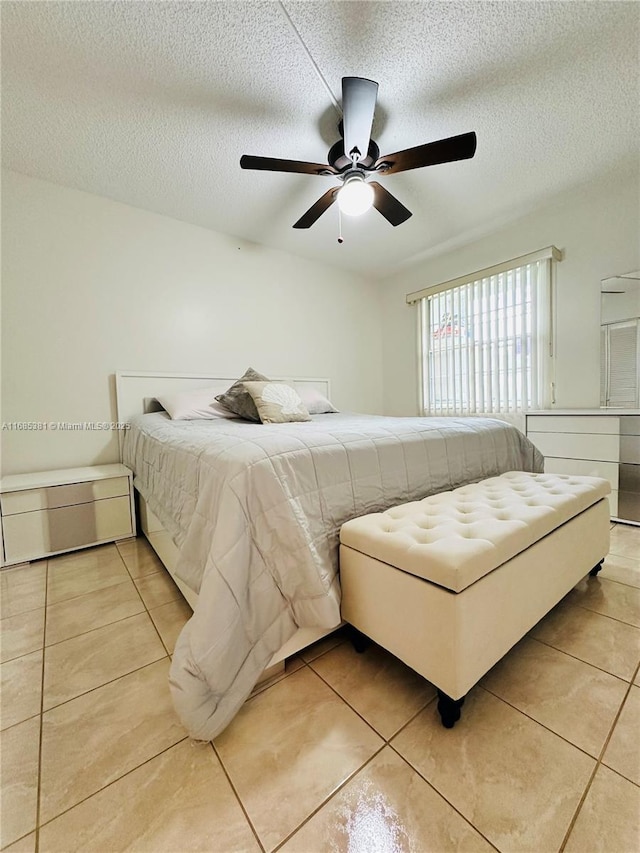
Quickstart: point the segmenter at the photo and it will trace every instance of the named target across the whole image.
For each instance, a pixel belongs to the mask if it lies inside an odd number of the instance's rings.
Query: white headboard
[[[117,420],[122,423],[128,422],[133,416],[155,410],[154,399],[160,395],[174,393],[186,390],[211,387],[217,393],[223,393],[240,377],[236,376],[224,378],[202,374],[176,374],[134,371],[120,371],[115,374],[116,384]],[[330,398],[330,384],[329,379],[280,377],[271,377],[276,381],[286,382],[295,388],[304,387],[316,389],[326,396]]]

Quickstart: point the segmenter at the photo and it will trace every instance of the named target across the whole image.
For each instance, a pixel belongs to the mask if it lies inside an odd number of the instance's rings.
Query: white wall
[[[621,293],[603,292],[601,296],[601,323],[608,323],[640,317],[640,280],[620,278],[610,286]]]
[[[101,198],[8,171],[3,172],[2,345],[2,421],[111,421],[116,419],[113,373],[117,370],[188,372],[238,376],[250,365],[268,375],[330,377],[334,403],[341,408],[366,412],[382,411],[381,312],[376,288],[361,277]],[[2,431],[3,474],[118,461],[117,435],[98,432],[16,432]]]
[[[115,419],[114,371],[122,369],[240,375],[249,364],[268,375],[329,376],[336,405],[351,410],[407,415],[417,413],[416,309],[405,305],[405,294],[554,243],[566,256],[557,268],[557,330],[556,401],[561,408],[599,405],[600,279],[640,267],[640,208],[637,178],[584,187],[552,207],[527,216],[479,240],[430,257],[375,285],[354,275],[101,198],[7,171],[3,172],[2,343],[2,421],[110,421]],[[117,436],[97,432],[23,433],[2,431],[3,474],[117,460]]]
[[[551,245],[564,251],[564,260],[557,264],[556,348],[556,406],[566,408],[599,406],[599,360],[600,282],[603,278],[638,268],[640,261],[640,191],[637,171],[625,179],[601,181],[575,191],[552,206],[528,215],[478,240],[430,257],[381,282],[383,317],[383,356],[385,413],[409,415],[417,413],[417,308],[404,303],[407,294]]]

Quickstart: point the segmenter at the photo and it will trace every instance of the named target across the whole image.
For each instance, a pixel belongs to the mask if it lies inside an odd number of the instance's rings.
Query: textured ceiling
[[[3,166],[300,255],[373,276],[387,275],[409,260],[483,232],[552,201],[576,185],[638,168],[640,129],[640,2],[477,2],[100,2],[5,2],[1,3],[2,26]],[[415,215],[395,229],[374,210],[357,219],[343,217],[344,244],[337,245],[337,205],[327,211],[309,231],[292,230],[292,224],[332,183],[332,178],[244,171],[238,167],[242,153],[325,162],[329,146],[336,140],[342,75],[368,76],[381,84],[373,134],[383,154],[475,129],[479,145],[474,159],[390,176],[380,179]]]

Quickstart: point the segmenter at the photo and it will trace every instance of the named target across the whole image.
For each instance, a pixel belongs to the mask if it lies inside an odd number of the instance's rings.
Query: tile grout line
[[[598,766],[603,765],[622,778],[639,787],[640,785],[627,777],[621,772],[604,763],[604,757],[623,709],[634,687],[638,687],[633,680],[629,683],[617,714],[613,722],[598,760]],[[633,678],[635,679],[640,669],[640,662],[636,667]]]
[[[49,647],[54,647],[63,643],[100,630],[139,616],[143,613],[147,615],[166,654],[165,656],[171,659],[171,655],[154,621],[150,611],[132,575],[125,559],[115,545],[119,557],[128,575],[128,580],[132,583],[143,609],[137,613],[130,615],[98,627],[87,630],[53,644]],[[98,685],[90,690],[78,694],[78,696],[86,695],[96,689],[107,684],[113,683],[118,678],[128,675],[164,658],[157,658],[156,660],[148,662],[142,666],[121,675],[104,683],[104,685]],[[64,602],[73,601],[93,593],[99,593],[106,589],[110,589],[115,586],[120,584],[116,583],[109,586],[90,591],[79,596],[74,596],[68,599],[63,599]],[[47,711],[71,701],[77,696],[49,708]],[[160,571],[155,574],[161,574]],[[173,602],[164,602],[167,604]],[[63,602],[55,602],[57,604]]]
[[[64,706],[78,699],[86,696],[106,686],[113,684],[123,678],[127,677],[144,669],[167,659],[171,660],[170,655],[164,654],[163,656],[150,661],[127,672],[125,672],[105,682],[95,686],[57,704],[43,710],[43,713],[48,713]]]
[[[558,737],[596,762],[592,773],[585,787],[585,790],[576,808],[576,812],[569,826],[569,828],[557,853],[561,853],[568,839],[569,833],[574,824],[578,813],[589,789],[590,785],[599,765],[598,759],[588,753],[583,749],[572,743],[556,732],[550,729],[545,725],[532,717],[503,698],[494,693],[486,687],[476,684],[472,689],[478,687],[491,695],[525,717],[551,734]],[[411,762],[400,753],[392,743],[388,745],[425,780],[424,781],[443,799],[477,832],[498,851],[498,848],[467,818],[459,811],[457,807],[446,798]],[[627,691],[614,720],[611,731],[615,725],[627,695]],[[609,739],[611,732],[610,732],[601,753],[603,754]]]
[[[77,637],[83,636],[87,634],[118,623],[134,616],[140,615],[143,611],[142,610],[137,613],[130,614],[99,626],[96,628],[91,628],[87,630],[63,639],[47,645],[45,640],[43,648],[51,648],[69,640],[74,639]],[[24,653],[8,659],[6,661],[2,661],[2,664],[12,662],[35,652],[37,649],[32,650],[34,651]],[[68,601],[76,601],[77,597]],[[36,609],[46,610],[46,607]],[[48,605],[51,607],[57,606],[55,605]],[[27,612],[36,612],[34,610]],[[87,593],[88,595],[93,593]]]
[[[370,724],[358,710],[344,697],[319,673],[313,668],[312,664],[330,651],[333,651],[336,647],[333,648],[313,659],[309,662],[304,662],[335,694],[352,710],[380,737],[390,746],[390,741],[394,738],[433,702],[437,699],[437,688],[421,676],[426,683],[431,685],[436,691],[436,695],[425,702],[425,704],[412,714],[408,720],[404,723],[387,739]]]
[[[436,691],[436,695],[426,703],[424,707],[414,713],[389,739],[388,744],[392,747],[391,741],[394,739],[403,731],[422,713],[433,703],[437,703],[438,698],[436,685],[432,685]]]
[[[355,713],[385,742],[357,771],[352,774],[291,833],[270,853],[274,853],[295,834],[319,811],[350,781],[358,774],[387,746],[391,748],[402,761],[406,764],[445,802],[478,834],[486,840],[494,850],[498,851],[497,847],[452,803],[415,767],[402,755],[398,751],[391,741],[395,738],[432,704],[437,701],[437,693],[419,709],[398,729],[387,740],[343,697],[318,673],[312,668],[311,663],[324,655],[320,655],[311,662],[305,664]]]
[[[36,835],[36,840],[35,853],[39,853],[40,818],[41,808],[41,777],[42,755],[43,724],[44,706],[44,677],[46,642],[46,624],[47,612],[48,590],[49,560],[47,560],[46,572],[45,573],[46,577],[45,580],[46,584],[45,589],[44,625],[43,640],[43,653],[42,674],[41,697],[40,728],[40,739],[39,752],[38,775],[37,805],[36,820],[36,825],[35,829]],[[148,663],[136,669],[108,681],[74,697],[59,704],[47,709],[49,711],[67,704],[75,699],[86,695],[102,687],[113,683],[124,676],[129,675],[157,662],[165,658],[159,658],[156,660]],[[63,814],[101,791],[118,780],[113,780],[112,782],[86,797],[81,800],[59,814]],[[127,775],[134,770],[166,751],[173,747],[167,747],[167,749],[163,750],[130,770],[118,778],[120,779]],[[146,605],[134,581],[134,586],[139,597],[142,603],[145,608],[145,612],[149,615],[146,609]],[[118,550],[118,555],[122,561],[130,577],[130,572]],[[100,592],[110,587],[102,587],[96,592]],[[162,646],[166,651],[162,638],[160,638]],[[174,746],[186,738],[183,738],[171,746]],[[155,626],[153,619],[149,616],[151,623]],[[92,633],[90,631],[76,636],[82,636],[87,633]],[[74,596],[71,601],[82,596]],[[117,624],[118,622],[124,620],[118,620],[115,622],[109,624]],[[50,820],[55,819],[61,815],[57,815]],[[51,821],[47,821],[44,825],[50,823]],[[59,644],[51,644],[55,645]]]
[[[149,615],[152,623],[155,628],[155,623],[151,615],[151,611],[167,605],[174,602],[170,601],[149,610],[144,603],[139,593],[136,588],[136,591],[141,600],[143,605],[143,609],[137,612],[114,620],[94,628],[89,629],[49,644],[44,643],[43,649],[54,648],[64,643],[87,635],[123,622],[129,619],[132,619],[145,613]],[[38,651],[38,648],[31,651],[6,660],[7,661],[2,661],[2,665],[15,661],[34,653]],[[158,635],[166,650],[166,646],[156,627]],[[167,649],[167,655],[171,654]],[[76,598],[68,600],[76,600]],[[57,605],[49,605],[53,607]],[[32,613],[36,611],[28,611]],[[46,610],[46,608],[41,609]]]
[[[38,830],[42,827],[47,826],[69,812],[121,781],[134,772],[190,738],[186,734],[174,743],[162,749],[154,755],[147,758],[138,765],[126,771],[120,776],[110,781],[97,790],[84,797],[77,802],[69,806],[40,825],[38,823]],[[38,853],[37,848],[35,853]]]
[[[128,576],[120,580],[116,580],[112,583],[108,584],[104,586],[75,595],[72,595],[67,598],[63,598],[52,602],[49,606],[55,606],[77,600],[89,594],[102,592],[103,590],[110,589],[114,586],[124,583],[128,579],[132,579]]]
[[[422,706],[412,714],[408,720],[404,723],[387,739],[344,697],[318,672],[313,667],[313,663],[336,649],[340,645],[348,641],[346,639],[342,642],[320,654],[308,662],[301,658],[303,665],[307,667],[322,680],[324,684],[330,688],[342,702],[346,705],[381,738],[387,743],[393,738],[407,725],[433,702],[437,697],[437,693]],[[294,674],[303,668],[302,666],[290,673],[285,673],[279,680],[250,696],[247,701],[251,699],[279,683],[287,677]],[[424,679],[425,683],[432,684],[425,679]]]
[[[499,853],[499,849],[486,836],[480,829],[476,826],[441,792],[436,788],[434,784],[421,773],[419,769],[410,762],[409,759],[402,755],[390,740],[388,744],[404,762],[410,766],[438,795],[476,832],[480,835]],[[429,703],[422,710],[418,712],[404,725],[394,734],[392,739],[394,739],[409,726],[411,722],[417,718],[431,703]],[[481,686],[479,682],[470,689],[478,688],[488,693],[491,693],[486,688]],[[491,694],[500,701],[508,705],[510,704],[500,697]],[[529,716],[513,706],[512,706],[516,712],[523,714],[523,716]],[[541,723],[530,718],[535,723],[545,728]],[[437,696],[432,701],[437,700]],[[553,731],[552,734],[557,734]]]
[[[286,666],[286,661],[294,659],[295,655],[290,658],[285,658],[285,669],[264,682],[261,686],[256,685],[245,701],[247,702],[268,690],[286,679],[303,667],[300,666],[293,670],[287,671]]]
[[[70,642],[79,638],[88,636],[106,628],[110,628],[128,620],[134,619],[148,612],[144,609],[134,613],[99,626],[79,633],[45,646],[45,648],[55,648],[66,642]]]
[[[297,826],[281,841],[273,848],[268,853],[275,853],[294,836],[319,812],[332,800],[358,775],[390,744],[384,742],[362,765],[350,774],[314,809],[304,819],[301,823]]]
[[[633,686],[633,682],[628,684],[627,689],[612,723],[599,755],[596,759],[596,763],[580,800],[559,849],[559,853],[563,853],[567,843],[574,828],[598,770],[603,764],[603,759],[625,704]],[[625,778],[622,774],[616,774]],[[636,672],[639,670],[637,665]]]
[[[41,696],[41,711],[33,714],[6,727],[2,732],[8,731],[18,725],[19,725],[28,720],[33,719],[41,713],[47,713],[52,710],[56,709],[76,699],[87,695],[104,686],[111,684],[120,679],[141,670],[162,660],[166,657],[171,659],[171,654],[166,650],[166,646],[162,640],[153,621],[151,617],[151,622],[161,642],[166,653],[162,656],[146,663],[132,670],[123,673],[111,679],[80,693],[46,709],[43,708],[44,695]],[[49,646],[44,646],[42,650],[43,654],[43,660],[46,649],[57,647],[61,643],[56,643]],[[106,626],[100,626],[103,627],[109,627],[118,624],[120,622],[133,617],[124,617],[124,619],[115,621]],[[84,636],[94,631],[88,631],[67,639],[71,640],[79,637]],[[20,659],[29,655],[24,655],[7,662]],[[133,616],[140,616],[144,611],[139,612],[138,614],[133,614]],[[35,650],[27,654],[34,654],[39,650]],[[92,629],[96,631],[101,629]],[[43,685],[43,694],[44,692],[44,683]],[[43,675],[43,682],[44,680],[44,673]],[[147,610],[148,615],[150,615]]]
[[[640,626],[625,622],[618,618],[609,614],[591,610],[578,602],[568,602],[564,605],[567,609],[575,607],[581,608],[615,622],[625,624],[640,630]],[[564,600],[564,598],[546,614],[539,621],[531,630],[532,630],[546,618],[546,616],[560,608],[560,606]],[[629,587],[632,589],[637,589],[640,594],[640,588],[632,586]],[[604,580],[608,580],[606,577]]]
[[[42,780],[43,725],[44,707],[45,677],[45,666],[46,644],[48,587],[49,573],[49,559],[47,559],[45,567],[45,589],[42,643],[41,691],[39,722],[38,772],[37,775],[37,785],[35,825],[35,844],[34,853],[39,853],[39,847],[40,841],[39,834],[41,806]]]
[[[149,608],[132,574],[125,557],[120,551],[118,547],[118,543],[115,543],[120,557],[126,569],[140,599],[162,645],[171,661],[173,652],[170,652],[151,614],[151,611],[172,603],[177,600],[186,600],[175,583],[175,582],[165,567],[161,563],[161,570],[141,576],[136,580],[144,579],[156,574],[160,575],[164,572],[168,577],[176,588],[179,598],[162,603],[153,608]],[[143,537],[148,546],[152,548],[146,537]],[[158,559],[157,554],[153,551],[153,556]],[[136,540],[137,536],[132,538]],[[127,542],[132,540],[123,540]]]
[[[639,628],[640,626],[631,622],[626,621],[617,617],[598,611],[584,605],[584,604],[576,602],[575,605],[589,612],[604,616],[622,624],[624,624],[635,628]],[[633,589],[638,589],[635,587],[627,587]],[[613,580],[612,583],[616,583]]]
[[[356,709],[319,673],[310,664],[306,664],[311,671],[315,675],[355,714],[380,738],[386,743],[388,742],[385,737]],[[429,703],[427,702],[420,710],[422,710]]]
[[[640,587],[622,580],[608,576],[609,575],[602,575],[602,572],[600,572],[601,577],[597,578],[600,580],[605,580],[623,586],[628,587],[632,589],[640,589]],[[618,557],[622,557],[622,555],[615,555],[615,554],[611,556]],[[603,563],[603,571],[606,571],[606,568]],[[632,559],[628,557],[624,559]]]
[[[30,607],[23,611],[22,610],[16,613],[11,614],[0,618],[0,623],[3,621],[25,615],[28,613],[32,613],[42,608],[39,606],[37,607]]]
[[[408,759],[399,752],[393,744],[389,743],[389,746],[403,762],[415,772],[435,793],[439,797],[476,833],[484,839],[497,853],[501,853],[500,849],[467,817],[440,791],[421,773],[419,769],[412,764]]]
[[[528,634],[525,637],[547,647],[566,655],[572,659],[591,667],[601,672],[626,683],[630,683],[628,679],[610,671],[589,661],[583,659],[572,653],[553,645],[551,642],[540,639],[532,635]],[[633,679],[633,674],[630,679]]]
[[[164,649],[169,660],[172,661],[172,652],[170,652],[158,628],[149,611],[146,609],[146,613],[150,620],[162,646]]]
[[[45,633],[43,633],[43,657],[40,725],[40,745],[38,779],[37,807],[36,822],[36,844],[35,853],[38,853],[40,825],[41,774],[40,776],[42,753],[42,735],[44,707],[44,658],[46,635],[46,606],[48,585],[45,592]],[[42,825],[46,825],[74,808],[124,778],[131,773],[189,738],[186,734],[184,737],[140,763],[112,781],[65,809]],[[67,704],[77,698],[84,696],[135,672],[139,671],[165,658],[161,657],[142,666],[121,675],[80,694],[47,710],[49,711]],[[146,613],[166,653],[166,657],[171,658],[150,614],[147,606],[123,557],[118,550],[118,554],[124,565],[143,606],[144,610],[134,616]],[[83,636],[98,629],[93,629],[75,636]],[[100,592],[111,587],[103,587],[92,592]],[[124,617],[123,620],[118,620],[108,625],[112,625],[131,617]],[[75,596],[68,600],[74,600],[83,596]],[[47,563],[47,581],[48,579],[48,561]],[[59,645],[59,643],[51,646]]]
[[[255,838],[262,853],[266,853],[266,850],[259,837],[256,828],[251,820],[247,811],[226,767],[222,758],[217,749],[213,740],[210,740],[209,745],[218,761],[223,772],[240,806],[242,812]]]
[[[34,720],[36,717],[40,716],[41,711],[36,711],[36,712],[27,717],[16,722],[7,727],[0,730],[0,735],[3,735],[7,732],[9,732],[16,727],[30,720]]]
[[[433,702],[437,700],[437,688],[433,685],[427,679],[423,679],[426,683],[432,685],[436,691],[436,695],[429,699],[417,710],[412,714],[409,719],[398,728],[388,739],[380,732],[343,696],[319,673],[309,664],[309,668],[329,687],[333,690],[340,699],[355,713],[380,737],[388,744],[394,738]]]
[[[143,597],[131,573],[131,571],[125,558],[120,552],[116,542],[116,546],[119,555],[132,582],[144,609],[144,611],[148,617],[170,661],[172,660],[172,654],[167,647],[151,614],[146,602]]]
[[[301,658],[303,665],[288,675],[293,675],[306,667],[324,683],[339,699],[343,703],[365,723],[383,742],[381,746],[358,768],[350,774],[299,824],[281,841],[273,848],[268,853],[275,853],[291,838],[346,785],[384,749],[389,743],[346,699],[339,694],[337,690],[322,677],[311,665],[314,661],[318,660],[345,642],[345,639],[313,658],[308,662]],[[223,761],[212,742],[215,751],[234,791],[251,826],[253,827],[239,795],[232,783]],[[266,688],[261,693],[281,682],[286,676]],[[423,710],[429,703],[428,701],[416,714]],[[261,848],[265,849],[258,838]],[[251,696],[247,701],[255,697]]]
[[[389,742],[388,745],[402,761],[416,773],[444,802],[460,816],[462,820],[472,828],[472,830],[482,837],[493,849],[500,853],[499,849],[486,836],[478,827],[473,824],[471,820],[464,815],[442,792],[438,790],[432,782],[415,766],[403,755],[398,750],[395,745]],[[404,730],[405,726],[400,731]]]
[[[568,740],[568,738],[552,729],[546,724],[538,720],[525,711],[510,702],[487,687],[483,686],[481,688],[494,697],[525,717],[532,722],[551,734],[559,738],[572,747],[576,749],[593,761],[598,761],[597,757],[587,751],[582,747]],[[618,710],[614,719],[617,719]]]
[[[639,589],[640,587],[633,583],[627,581],[612,577],[607,574],[603,574],[601,573],[607,571],[608,567],[603,563],[603,567],[598,576],[603,580],[606,580],[636,589]],[[629,567],[625,566],[629,571],[636,572],[636,570],[640,576],[640,560],[634,560],[633,558],[615,554],[610,554],[606,556],[615,558],[628,560],[633,562],[637,562],[638,566]]]
[[[12,572],[22,572],[26,569],[37,567],[37,564],[43,562],[48,565],[48,559],[41,559],[14,566],[0,567],[0,580],[11,575]],[[14,618],[23,615],[27,613],[31,613],[41,608],[44,605],[34,606],[35,607],[28,606],[25,610],[21,610],[16,613],[10,613],[5,616],[0,616],[0,623],[6,619]],[[47,567],[45,564],[45,575],[46,577]]]

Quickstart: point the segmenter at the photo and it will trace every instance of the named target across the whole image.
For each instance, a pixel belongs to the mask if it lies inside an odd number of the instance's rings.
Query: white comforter
[[[339,624],[338,536],[345,520],[512,470],[543,471],[543,458],[531,443],[513,426],[490,419],[400,418],[335,414],[314,416],[310,423],[266,425],[231,420],[171,421],[164,412],[137,417],[125,439],[124,462],[135,471],[135,484],[182,551],[177,574],[199,594],[197,608],[178,639],[171,668],[171,687],[176,708],[192,738],[211,740],[231,721],[275,651],[301,627],[317,626],[329,629]]]

